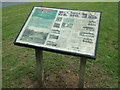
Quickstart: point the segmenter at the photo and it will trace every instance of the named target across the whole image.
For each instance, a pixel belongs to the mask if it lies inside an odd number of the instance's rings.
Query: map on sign
[[[55,51],[59,52],[64,52],[70,54],[82,56],[82,55],[85,56],[93,58],[97,57],[96,56],[96,48],[98,36],[99,26],[100,22],[101,12],[97,11],[88,11],[65,9],[56,8],[40,7],[34,7],[29,16],[21,31],[20,32],[15,41],[14,44],[18,45],[38,47]]]

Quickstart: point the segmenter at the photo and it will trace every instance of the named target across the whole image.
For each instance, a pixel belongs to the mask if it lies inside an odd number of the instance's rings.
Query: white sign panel
[[[55,51],[63,53],[76,55],[80,56],[84,56],[92,58],[96,58],[96,47],[97,43],[98,35],[100,20],[101,12],[97,11],[86,11],[71,9],[50,8],[47,7],[34,7],[29,16],[27,20],[16,39],[14,43],[14,44],[19,45],[21,45],[35,48],[38,47],[42,48],[46,50]]]

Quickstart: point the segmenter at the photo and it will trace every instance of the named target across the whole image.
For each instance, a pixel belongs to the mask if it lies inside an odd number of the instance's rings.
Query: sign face
[[[45,50],[53,51],[63,53],[81,56],[85,56],[91,58],[96,58],[96,51],[98,36],[99,26],[100,22],[101,12],[97,11],[86,11],[71,9],[50,8],[46,7],[34,7],[20,32],[16,39],[14,43],[16,45],[21,45],[35,48],[37,47],[41,48]]]

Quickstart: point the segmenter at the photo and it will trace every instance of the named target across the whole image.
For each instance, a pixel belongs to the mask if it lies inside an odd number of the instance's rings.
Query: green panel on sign
[[[57,10],[48,11],[44,10],[41,10],[37,8],[37,10],[36,8],[32,16],[33,17],[39,17],[45,19],[53,19],[51,20],[55,19],[55,18],[57,11]]]
[[[45,10],[41,10],[37,8],[37,10],[36,8],[28,24],[28,26],[34,26],[32,27],[42,28],[51,29],[55,18],[57,13],[57,10],[53,10],[49,11]]]

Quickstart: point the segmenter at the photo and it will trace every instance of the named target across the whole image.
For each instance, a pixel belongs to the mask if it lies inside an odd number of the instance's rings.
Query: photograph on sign
[[[28,45],[36,47],[41,47],[59,51],[68,52],[80,55],[86,55],[94,58],[95,56],[96,51],[96,47],[98,36],[99,27],[101,12],[97,11],[88,11],[76,10],[55,8],[45,7],[34,7],[29,16],[25,24],[19,34],[14,43],[17,45],[22,44]]]

